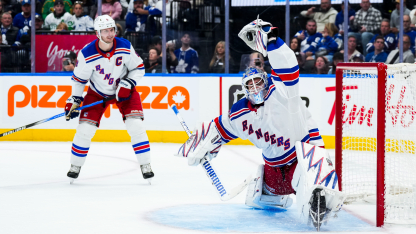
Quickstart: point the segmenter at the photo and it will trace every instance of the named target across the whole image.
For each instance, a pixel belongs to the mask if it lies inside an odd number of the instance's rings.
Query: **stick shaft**
[[[21,131],[34,126],[39,125],[46,122],[50,121],[54,119],[59,118],[65,115],[65,112],[54,116],[26,125],[23,126],[9,131],[4,133],[0,134],[0,137],[6,136],[16,132]],[[99,101],[93,103],[88,105],[77,108],[76,110],[81,110],[109,101],[115,98],[115,96],[112,96],[112,97]]]

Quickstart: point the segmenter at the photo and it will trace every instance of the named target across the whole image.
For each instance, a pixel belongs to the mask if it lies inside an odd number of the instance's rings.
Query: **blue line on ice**
[[[294,232],[317,231],[312,225],[308,225],[299,221],[296,207],[292,207],[287,210],[262,210],[250,208],[242,204],[222,204],[196,205],[184,205],[165,208],[154,211],[149,214],[149,218],[155,222],[165,225],[180,228],[195,230],[217,232]],[[321,231],[332,231],[330,232],[347,231],[363,232],[374,231],[376,232],[381,230],[365,222],[346,212],[340,211],[337,219],[331,218],[327,225],[321,226]]]

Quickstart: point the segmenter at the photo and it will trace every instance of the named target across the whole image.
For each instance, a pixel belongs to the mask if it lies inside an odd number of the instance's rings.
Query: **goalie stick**
[[[251,180],[251,175],[250,175],[241,183],[232,189],[228,190],[223,186],[219,177],[215,170],[208,160],[204,157],[201,161],[201,165],[205,172],[207,176],[210,180],[216,191],[220,197],[221,201],[227,201],[233,198],[243,191],[247,185],[248,185]],[[185,131],[190,138],[191,134],[191,133],[188,127],[183,119],[180,114],[175,104],[174,103],[171,107],[172,109],[175,113],[180,122],[180,123]]]
[[[20,127],[1,134],[0,133],[0,137],[6,136],[16,132],[21,131],[34,126],[39,125],[41,124],[57,118],[59,118],[65,115],[65,112],[62,113],[49,118],[48,118]],[[89,107],[97,105],[102,103],[105,104],[105,102],[115,99],[115,96],[111,96],[111,97],[104,99],[100,101],[95,102],[91,104],[74,109],[77,110],[82,110]]]

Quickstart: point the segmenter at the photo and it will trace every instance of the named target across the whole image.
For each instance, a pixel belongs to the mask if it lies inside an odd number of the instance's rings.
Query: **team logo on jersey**
[[[248,134],[250,135],[254,133],[255,133],[256,136],[258,140],[262,138],[263,138],[265,142],[270,142],[271,146],[272,145],[276,144],[277,147],[284,146],[284,150],[286,150],[290,148],[290,138],[284,140],[283,136],[279,137],[276,136],[276,134],[269,133],[268,131],[263,134],[261,128],[254,130],[251,123],[248,126],[248,121],[246,120],[245,119],[242,123],[243,132],[248,130]]]
[[[84,115],[84,117],[87,117],[88,113],[89,112],[85,112]]]

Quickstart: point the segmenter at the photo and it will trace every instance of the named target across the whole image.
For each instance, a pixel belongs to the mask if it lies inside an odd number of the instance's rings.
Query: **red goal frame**
[[[336,94],[335,101],[336,105],[335,122],[335,169],[338,176],[339,183],[339,190],[342,191],[342,130],[343,126],[342,119],[342,115],[343,81],[343,70],[368,70],[377,71],[378,78],[377,91],[378,95],[377,100],[377,174],[376,215],[376,225],[379,227],[384,225],[385,209],[385,131],[386,101],[385,103],[386,93],[387,71],[387,65],[383,63],[338,63],[336,67]]]

